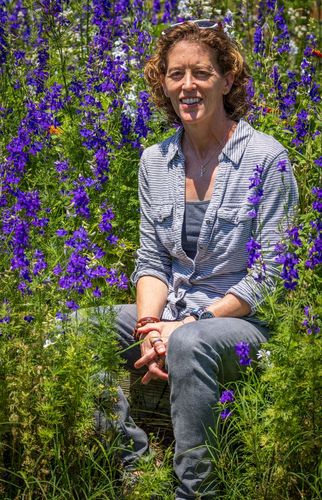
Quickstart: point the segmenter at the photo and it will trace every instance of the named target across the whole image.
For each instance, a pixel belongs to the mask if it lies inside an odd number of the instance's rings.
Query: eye
[[[208,71],[204,70],[197,70],[194,72],[194,76],[199,79],[205,79],[209,78],[210,75]]]
[[[176,70],[171,72],[167,75],[170,79],[172,79],[177,81],[183,78],[184,73],[182,71]]]

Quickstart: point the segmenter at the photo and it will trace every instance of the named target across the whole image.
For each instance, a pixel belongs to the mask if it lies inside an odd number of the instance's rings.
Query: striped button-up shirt
[[[277,272],[274,249],[275,245],[280,240],[298,199],[297,186],[285,148],[272,137],[255,130],[242,119],[231,139],[227,143],[219,157],[219,165],[212,196],[200,229],[196,256],[192,261],[182,249],[182,231],[185,207],[185,161],[181,144],[183,128],[179,129],[172,137],[145,150],[141,158],[139,174],[139,192],[141,212],[140,241],[136,265],[132,278],[135,285],[141,276],[155,276],[168,286],[168,300],[162,317],[169,320],[185,317],[191,308],[209,305],[226,294],[231,293],[245,300],[250,305],[253,316],[257,307],[274,284]],[[259,269],[247,270],[248,254],[246,243],[252,238],[261,244],[261,253],[266,267],[264,281],[258,281]],[[259,173],[260,183],[252,181],[256,169]],[[254,194],[262,198],[260,203],[254,207]],[[256,217],[251,217],[249,213],[255,208],[257,212]]]

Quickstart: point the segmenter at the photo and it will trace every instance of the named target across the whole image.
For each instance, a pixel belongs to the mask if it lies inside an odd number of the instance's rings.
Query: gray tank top
[[[204,201],[198,201],[186,202],[185,209],[182,233],[182,247],[189,258],[194,259],[197,251],[197,243],[199,236],[201,227],[204,217],[206,211],[209,204],[209,200]]]

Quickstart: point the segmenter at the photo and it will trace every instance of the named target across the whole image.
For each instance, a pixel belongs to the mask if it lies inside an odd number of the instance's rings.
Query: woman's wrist
[[[133,335],[136,340],[139,340],[140,336],[138,329],[144,326],[149,323],[156,323],[160,322],[160,319],[158,317],[152,316],[146,316],[137,320],[134,330]]]
[[[197,320],[191,315],[187,315],[189,316],[186,316],[182,319],[178,321],[183,325],[184,325],[191,322],[195,322]]]

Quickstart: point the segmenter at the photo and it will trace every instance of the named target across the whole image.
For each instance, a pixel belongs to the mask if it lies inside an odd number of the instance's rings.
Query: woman
[[[204,498],[215,498],[214,489],[206,482],[212,467],[204,445],[208,428],[214,425],[214,407],[219,398],[218,385],[238,377],[239,371],[235,348],[238,342],[247,342],[254,352],[268,337],[267,329],[254,317],[257,306],[272,285],[275,272],[273,245],[281,238],[281,228],[297,200],[297,189],[285,148],[271,137],[256,131],[242,119],[248,108],[246,88],[248,77],[246,66],[236,44],[219,24],[203,20],[176,24],[161,34],[155,54],[146,65],[145,75],[157,106],[165,110],[170,122],[181,125],[172,137],[145,150],[142,156],[139,177],[139,189],[141,208],[141,242],[135,271],[131,279],[137,288],[137,305],[119,306],[117,322],[123,345],[127,347],[137,339],[141,339],[140,354],[136,347],[126,351],[129,365],[147,369],[141,382],[148,383],[152,378],[169,379],[171,398],[171,412],[175,441],[174,467],[180,482],[176,492],[176,499],[194,498],[197,492]],[[128,464],[147,449],[146,435],[129,419],[125,400],[120,399],[124,433],[133,440],[133,452],[125,452],[124,457]],[[262,243],[262,269],[247,271],[248,257],[246,243],[252,238]]]

